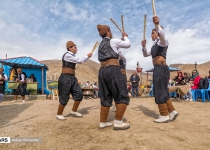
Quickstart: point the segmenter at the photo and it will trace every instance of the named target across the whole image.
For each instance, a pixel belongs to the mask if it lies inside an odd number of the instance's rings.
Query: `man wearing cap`
[[[100,121],[99,128],[101,129],[112,126],[114,130],[121,130],[128,129],[130,126],[130,124],[122,122],[122,118],[128,105],[130,100],[128,94],[126,83],[120,68],[119,66],[119,62],[118,60],[119,56],[118,52],[119,48],[129,48],[130,46],[130,42],[126,33],[123,33],[122,36],[123,40],[116,39],[112,38],[112,33],[108,25],[98,25],[97,27],[99,34],[102,38],[102,40],[99,46],[98,51],[98,60],[99,60],[101,64],[101,68],[99,70],[99,82],[100,96],[101,104],[100,117]],[[115,116],[114,125],[114,127],[112,123],[107,122],[108,113],[109,113],[110,106],[112,106],[112,102],[113,98],[116,104],[116,112]]]
[[[62,72],[59,78],[58,83],[58,90],[59,100],[60,104],[59,104],[57,113],[56,118],[60,120],[65,120],[66,118],[62,115],[63,111],[69,100],[69,95],[72,94],[72,99],[73,97],[74,102],[71,113],[74,117],[83,117],[77,110],[81,101],[82,101],[83,97],[82,89],[81,88],[76,77],[75,76],[75,67],[77,63],[81,64],[87,61],[92,55],[92,53],[86,54],[88,55],[81,58],[78,58],[74,55],[77,53],[77,49],[76,44],[73,43],[75,42],[69,41],[66,44],[67,52],[65,52],[62,58]]]
[[[23,75],[22,70],[23,69],[19,68],[17,70],[17,75],[16,82],[20,83],[19,84],[17,88],[14,93],[14,101],[12,102],[17,102],[18,95],[21,95],[22,97],[22,102],[25,103],[26,86],[27,86],[26,82],[26,78],[24,74]]]
[[[0,103],[1,103],[4,96],[5,87],[5,83],[8,79],[7,75],[2,72],[4,71],[3,68],[0,68]]]
[[[154,43],[151,49],[147,51],[146,48],[146,40],[142,40],[142,45],[143,49],[142,49],[144,57],[146,57],[151,55],[154,67],[153,76],[153,83],[155,102],[158,106],[160,114],[159,118],[155,119],[154,122],[159,123],[165,123],[170,121],[174,121],[178,116],[179,115],[177,111],[175,109],[170,99],[168,88],[168,86],[170,75],[169,68],[167,64],[166,63],[166,55],[169,43],[165,36],[163,28],[159,24],[159,19],[156,15],[153,18],[153,23],[158,26],[152,30],[152,32],[151,36]]]

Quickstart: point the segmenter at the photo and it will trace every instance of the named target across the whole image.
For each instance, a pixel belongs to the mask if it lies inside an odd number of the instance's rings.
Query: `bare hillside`
[[[97,82],[98,75],[99,65],[98,63],[91,60],[88,60],[86,63],[82,64],[77,64],[76,68],[76,77],[83,83],[89,80],[91,83],[96,82]],[[45,60],[41,62],[47,65],[49,69],[47,72],[47,80],[52,80],[50,79],[58,80],[59,77],[61,72],[62,65],[62,61],[60,60]]]
[[[91,81],[89,82],[93,83],[98,81],[98,71],[100,67],[100,65],[99,63],[89,59],[88,61],[82,64],[77,64],[76,75],[77,79],[83,83],[84,83],[87,81]],[[62,66],[62,61],[60,60],[43,60],[41,62],[47,65],[49,69],[47,72],[47,80],[51,80],[52,79],[57,80],[60,75]],[[145,85],[146,83],[147,74],[146,73],[142,73],[141,75],[140,73],[140,77],[142,77],[142,84]],[[126,71],[127,75],[127,76],[128,81],[131,75],[133,70],[128,70]],[[148,77],[150,79],[152,78],[151,74],[149,74]]]
[[[77,65],[76,76],[82,83],[84,83],[89,80],[92,83],[97,82],[98,78],[98,71],[100,67],[100,65],[99,63],[89,59],[88,61],[83,64],[79,64]],[[61,60],[43,60],[45,61],[40,61],[45,64],[49,67],[49,70],[47,72],[47,79],[50,80],[52,79],[57,80],[59,76],[60,76],[62,63]],[[183,72],[187,72],[190,73],[195,69],[195,65],[193,64],[171,64],[170,66],[178,68]],[[203,77],[207,76],[210,69],[210,61],[205,63],[197,65],[197,69],[202,77]],[[142,80],[141,84],[144,85],[146,85],[147,73],[145,73],[143,72],[140,76]],[[128,81],[133,71],[133,70],[126,69],[127,77]],[[174,78],[177,74],[177,72],[171,72],[171,78]],[[152,74],[149,73],[148,78],[148,79],[152,79]],[[147,83],[150,84],[150,82]]]
[[[208,73],[210,69],[210,61],[207,62],[202,64],[197,64],[196,68],[198,71],[201,77],[209,76],[207,75],[210,73]],[[186,72],[191,74],[194,69],[195,69],[195,65],[193,64],[171,64],[170,66],[177,68],[179,68],[183,73]],[[171,73],[171,77],[174,78],[174,76],[178,75],[176,74],[178,73],[175,72]]]

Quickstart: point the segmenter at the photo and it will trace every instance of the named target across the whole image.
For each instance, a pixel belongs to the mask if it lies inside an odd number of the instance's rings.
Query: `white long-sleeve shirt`
[[[113,38],[110,40],[110,44],[113,50],[118,54],[119,47],[120,48],[129,48],[130,46],[130,39],[129,41],[128,36],[127,38],[125,35],[124,40],[120,40],[120,39]],[[104,38],[108,38],[108,39],[110,38],[106,37]]]
[[[7,81],[8,79],[7,75],[5,74],[2,76],[4,77],[4,81]]]
[[[18,81],[24,82],[25,80],[25,76],[22,72],[21,74],[18,74],[18,78],[19,80],[21,75],[21,80]]]
[[[120,59],[122,60],[125,65],[126,63],[126,59],[122,53],[120,53],[122,52],[118,50],[119,58]]]
[[[88,56],[86,56],[79,58],[76,57],[75,54],[74,54],[70,51],[69,51],[65,54],[64,59],[64,60],[68,62],[77,63],[81,64],[87,61],[88,60]]]
[[[157,42],[157,46],[158,45],[162,47],[167,47],[169,43],[168,42],[168,41],[165,36],[164,31],[160,26],[160,24],[156,29],[156,30],[159,34],[159,38],[155,39],[154,43],[153,44],[154,46]],[[142,49],[143,55],[145,57],[147,57],[151,55],[151,50],[147,50],[144,46]]]

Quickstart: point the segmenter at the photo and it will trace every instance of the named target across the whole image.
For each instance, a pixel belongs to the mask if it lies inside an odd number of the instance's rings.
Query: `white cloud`
[[[0,20],[0,30],[4,29],[5,28],[7,24],[2,20]]]
[[[22,32],[25,30],[25,26],[22,24],[18,24],[14,23],[13,25],[15,29],[16,29]]]
[[[182,20],[184,16],[182,15],[180,16],[174,17],[171,19],[173,22],[177,22],[181,20],[181,18]]]

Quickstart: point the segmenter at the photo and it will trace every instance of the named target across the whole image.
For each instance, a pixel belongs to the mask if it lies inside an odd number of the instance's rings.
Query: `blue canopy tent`
[[[37,60],[31,57],[25,56],[21,56],[23,57],[19,57],[4,59],[0,59],[0,63],[1,63],[5,66],[10,66],[9,68],[5,68],[4,70],[6,74],[7,71],[8,73],[11,68],[22,68],[22,71],[26,73],[27,77],[28,77],[32,74],[34,74],[37,80],[38,84],[38,89],[40,89],[42,90],[42,94],[47,93],[45,94],[49,94],[49,92],[46,88],[46,72],[48,69],[48,67],[44,64],[43,64]],[[9,73],[8,76],[9,78]]]
[[[180,69],[172,67],[169,66],[169,68],[170,72],[177,71],[181,70]],[[150,69],[145,72],[153,72],[154,68]]]

